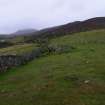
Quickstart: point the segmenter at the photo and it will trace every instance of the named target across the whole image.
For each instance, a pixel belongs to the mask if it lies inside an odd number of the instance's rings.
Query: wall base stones
[[[25,64],[30,61],[41,56],[42,55],[41,50],[42,49],[39,49],[35,50],[31,51],[33,52],[26,53],[22,55],[1,55],[0,58],[0,72],[4,72],[8,70],[10,68],[21,65]]]

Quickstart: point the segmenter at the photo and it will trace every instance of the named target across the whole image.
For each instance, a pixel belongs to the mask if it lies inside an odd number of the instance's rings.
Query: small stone
[[[86,61],[86,64],[90,63],[88,62],[90,61]]]
[[[89,80],[85,80],[84,83],[87,84],[91,81]]]

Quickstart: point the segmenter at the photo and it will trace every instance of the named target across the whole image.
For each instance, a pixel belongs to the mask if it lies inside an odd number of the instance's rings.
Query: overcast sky
[[[63,24],[74,21],[80,20],[84,20],[88,18],[94,17],[105,16],[105,0],[0,0],[0,33],[10,33],[15,31],[19,29],[24,29],[31,28],[40,29],[48,27],[50,27],[58,25]]]

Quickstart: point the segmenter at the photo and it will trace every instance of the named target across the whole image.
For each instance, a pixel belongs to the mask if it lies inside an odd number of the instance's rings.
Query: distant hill
[[[97,18],[93,18],[83,21],[78,21],[74,22],[59,26],[45,29],[39,31],[33,34],[35,38],[36,37],[53,37],[65,35],[79,32],[83,32],[97,29],[105,29],[105,17],[95,17]]]
[[[28,35],[33,33],[37,31],[36,29],[26,29],[22,30],[19,30],[14,33],[11,34],[13,35],[17,35],[15,36],[20,35]]]
[[[13,38],[11,37],[22,36],[26,36],[31,35],[39,30],[33,29],[25,29],[23,30],[19,30],[14,33],[8,34],[0,34],[0,39]]]
[[[20,30],[16,32],[9,35],[2,35],[1,37],[5,37],[4,36],[7,38],[9,37],[22,36],[30,36],[26,39],[30,38],[28,39],[31,40],[38,38],[53,37],[63,36],[68,34],[70,35],[74,33],[89,31],[99,29],[105,29],[105,17],[94,17],[96,18],[92,18],[84,21],[77,21],[63,25],[58,26],[44,29],[37,31],[39,30],[33,29],[28,29]]]

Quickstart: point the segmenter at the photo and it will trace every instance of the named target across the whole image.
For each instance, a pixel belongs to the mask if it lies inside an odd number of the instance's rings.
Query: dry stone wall
[[[36,49],[38,50],[33,50],[32,52],[26,53],[22,55],[1,55],[0,58],[0,72],[5,72],[6,71],[10,68],[21,65],[25,64],[30,61],[39,57],[43,54],[42,53],[41,49]]]

